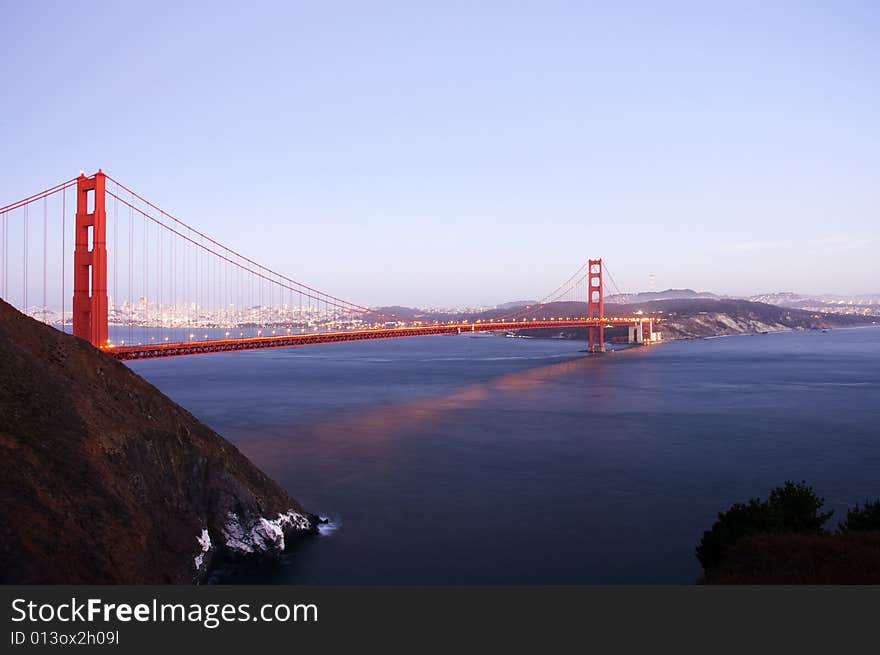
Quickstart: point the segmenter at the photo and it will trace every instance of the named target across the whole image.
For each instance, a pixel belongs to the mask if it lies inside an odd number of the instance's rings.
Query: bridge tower
[[[77,203],[75,229],[73,312],[73,334],[87,340],[96,347],[106,346],[108,341],[107,251],[106,246],[105,174],[100,170],[91,177],[81,174],[77,179]]]
[[[588,263],[588,308],[587,317],[604,319],[604,298],[603,275],[603,267],[601,258],[596,260],[590,259]],[[588,352],[604,352],[604,323],[595,327],[590,327],[588,334]]]

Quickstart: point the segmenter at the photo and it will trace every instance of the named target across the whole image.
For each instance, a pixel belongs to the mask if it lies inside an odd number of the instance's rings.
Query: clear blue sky
[[[479,304],[540,296],[566,277],[588,256],[603,256],[624,290],[646,289],[652,271],[658,288],[685,286],[732,294],[777,291],[880,293],[880,2],[524,3],[520,2],[340,3],[0,2],[0,74],[2,78],[0,205],[98,167],[220,240],[296,278],[355,301],[371,304]]]

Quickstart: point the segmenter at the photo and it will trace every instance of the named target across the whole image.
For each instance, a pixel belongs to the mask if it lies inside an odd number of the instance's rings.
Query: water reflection
[[[340,442],[340,435],[345,435],[345,448],[354,447],[364,452],[380,450],[401,434],[418,434],[421,427],[435,424],[452,412],[491,404],[493,400],[500,402],[524,402],[515,398],[500,399],[499,395],[525,396],[547,384],[551,380],[580,375],[587,370],[599,389],[607,375],[607,367],[596,357],[586,355],[580,358],[498,376],[483,382],[470,384],[446,394],[434,397],[428,396],[400,402],[388,403],[324,418],[314,423],[291,426],[289,430],[275,431],[269,436],[252,438],[240,446],[247,455],[259,463],[272,467],[291,455],[291,440],[305,440],[329,449]],[[585,402],[593,402],[604,397],[601,393],[585,398]],[[356,440],[351,444],[347,439],[348,435],[356,435]]]

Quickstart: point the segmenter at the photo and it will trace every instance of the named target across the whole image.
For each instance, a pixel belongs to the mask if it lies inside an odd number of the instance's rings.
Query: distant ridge
[[[641,305],[629,309],[641,309],[647,312],[661,310],[657,303],[672,301],[722,301],[733,303],[730,307],[743,308],[742,302],[756,303],[789,309],[796,309],[815,313],[860,315],[864,317],[880,316],[880,294],[865,294],[854,296],[828,294],[816,295],[805,295],[792,292],[778,292],[747,297],[723,295],[707,291],[697,291],[689,288],[677,289],[670,288],[662,291],[612,294],[605,297],[605,306],[617,306],[613,311],[624,312],[623,306]],[[395,306],[380,307],[373,310],[376,320],[393,320],[394,316],[406,320],[440,320],[487,319],[514,316],[519,318],[548,315],[580,315],[586,311],[585,303],[581,301],[556,301],[540,306],[535,300],[521,300],[496,304],[493,309],[479,310],[444,310]],[[686,306],[696,311],[697,304]],[[718,311],[718,306],[713,306],[711,311]],[[652,306],[641,306],[648,303]]]
[[[720,299],[725,297],[711,292],[700,291],[700,292],[690,289],[670,289],[654,292],[624,293],[606,296],[605,301],[616,304],[625,304],[665,300],[688,299]]]
[[[505,310],[522,307],[529,305],[537,304],[537,300],[521,300],[519,301],[515,301],[502,303],[495,306],[495,310]]]
[[[754,302],[759,302],[782,307],[812,311],[853,314],[861,314],[867,316],[875,316],[880,315],[880,294],[844,295],[827,294],[811,295],[799,294],[792,292],[777,292],[752,296],[750,300]]]

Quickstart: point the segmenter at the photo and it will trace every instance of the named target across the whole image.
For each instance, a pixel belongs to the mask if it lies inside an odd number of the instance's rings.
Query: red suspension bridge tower
[[[108,344],[108,305],[105,192],[106,175],[100,170],[91,177],[82,174],[76,179],[77,203],[75,229],[73,313],[73,334],[89,341],[98,348]]]
[[[595,318],[604,319],[604,299],[603,276],[603,267],[601,258],[596,260],[588,260],[588,273],[587,277],[588,297],[588,308],[587,319]],[[604,323],[590,328],[588,332],[588,352],[604,352]]]

